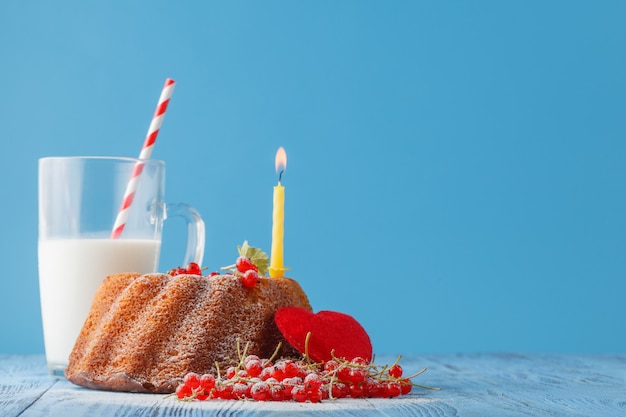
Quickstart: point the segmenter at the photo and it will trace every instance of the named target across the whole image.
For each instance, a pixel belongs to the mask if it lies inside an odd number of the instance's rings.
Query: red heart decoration
[[[284,307],[275,312],[275,323],[287,341],[301,353],[305,354],[305,342],[307,333],[311,332],[308,347],[308,353],[311,359],[317,362],[326,362],[332,358],[331,354],[333,350],[336,357],[351,360],[356,357],[361,357],[370,362],[372,358],[372,346],[369,336],[362,326],[352,317],[346,314],[332,311],[321,311],[315,314],[305,309],[298,307]]]

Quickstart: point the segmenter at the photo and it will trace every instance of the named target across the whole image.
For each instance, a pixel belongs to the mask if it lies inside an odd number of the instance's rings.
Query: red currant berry
[[[376,381],[372,379],[368,379],[364,384],[364,395],[369,397],[378,398],[382,397],[384,393],[384,387],[381,383]]]
[[[237,258],[236,263],[236,267],[239,272],[244,273],[249,270],[256,270],[256,267],[249,258],[242,256],[241,256]]]
[[[338,379],[345,382],[350,382],[351,371],[352,370],[348,367],[345,367],[345,366],[338,369],[337,374]]]
[[[318,391],[322,384],[322,380],[319,375],[315,373],[310,373],[312,374],[307,375],[304,380],[304,384],[307,391],[308,392],[314,391]]]
[[[245,364],[251,361],[257,361],[261,362],[261,360],[259,357],[259,356],[251,354],[251,355],[246,356],[244,359],[244,364]]]
[[[312,403],[317,403],[321,401],[323,396],[323,394],[321,389],[311,391],[307,391],[307,399]]]
[[[281,384],[275,384],[270,386],[270,395],[272,400],[275,401],[281,401],[289,399],[286,388]]]
[[[396,378],[400,378],[402,375],[402,371],[403,373],[402,367],[398,364],[396,364],[391,367],[388,372],[391,377]]]
[[[251,389],[254,383],[259,381],[251,382],[251,381],[245,384],[247,388],[246,395],[247,398],[252,398],[251,393]]]
[[[349,379],[349,381],[354,384],[357,384],[362,382],[366,380],[367,376],[367,372],[365,369],[358,368],[350,370]]]
[[[237,372],[237,369],[234,367],[232,366],[228,368],[226,372],[226,377],[227,379],[231,379],[234,378]]]
[[[405,395],[411,392],[413,385],[411,381],[407,378],[400,380],[401,390],[401,394],[404,395]]]
[[[252,288],[257,284],[259,279],[258,277],[258,273],[254,270],[251,269],[246,271],[241,279],[244,286],[248,288]]]
[[[271,367],[266,367],[262,369],[261,373],[258,377],[262,380],[264,381],[269,379],[273,377],[274,367],[269,366]]]
[[[293,377],[291,378],[286,378],[282,381],[282,385],[285,387],[287,396],[291,396],[292,394],[292,390],[297,386],[302,385],[302,379],[298,377]]]
[[[384,393],[385,397],[396,397],[400,395],[401,393],[401,387],[399,383],[397,382],[387,382],[385,385],[384,389]]]
[[[247,384],[243,383],[237,383],[232,386],[232,392],[233,398],[238,399],[243,399],[247,397],[249,392],[249,388]]]
[[[348,390],[347,386],[343,383],[339,382],[337,383],[333,383],[331,387],[331,394],[333,398],[343,398],[347,396]]]
[[[208,393],[209,392],[215,387],[215,379],[213,375],[209,374],[205,374],[200,377],[200,388],[204,391]]]
[[[271,377],[277,380],[277,381],[281,381],[285,379],[284,364],[280,363],[274,366],[269,368],[270,369],[271,369],[271,374],[270,372]]]
[[[263,369],[260,360],[250,360],[245,364],[245,368],[247,373],[250,377],[257,377],[261,375]]]
[[[285,361],[284,364],[284,369],[285,377],[287,378],[296,377],[299,373],[299,368],[297,364],[291,361]]]
[[[298,369],[298,373],[299,374],[295,375],[303,379],[309,373],[310,373],[308,369],[307,368],[307,363],[301,360],[300,360],[296,362],[295,363]]]
[[[339,367],[339,364],[334,360],[328,360],[324,365],[324,370],[328,372],[331,372],[335,370]]]
[[[307,399],[307,393],[305,387],[302,385],[297,385],[292,388],[291,394],[292,398],[298,402],[305,402]]]
[[[215,387],[214,392],[215,396],[218,398],[224,399],[225,400],[229,400],[234,398],[233,393],[233,385],[220,385]]]
[[[195,262],[191,262],[186,266],[186,270],[188,274],[197,275],[202,275],[202,271],[200,265]]]
[[[193,390],[199,389],[200,385],[200,377],[197,373],[189,372],[191,373],[186,374],[183,380],[184,385],[188,386],[189,387]]]
[[[266,401],[271,398],[270,387],[266,382],[256,382],[252,387],[250,393],[253,399],[260,401]]]
[[[271,377],[264,381],[271,386],[274,385],[279,385],[279,381],[274,378]]]
[[[362,384],[351,384],[348,389],[349,393],[352,398],[359,398],[363,397],[364,391],[361,385]]]
[[[320,390],[322,394],[322,399],[325,400],[329,399],[330,397],[330,393],[329,389],[327,385],[322,385],[320,389]]]
[[[368,365],[368,363],[364,358],[360,357],[354,357],[351,362],[352,364],[360,366],[364,366]]]
[[[188,386],[184,384],[180,384],[176,389],[176,394],[178,399],[184,399],[192,396],[193,394],[193,390]]]

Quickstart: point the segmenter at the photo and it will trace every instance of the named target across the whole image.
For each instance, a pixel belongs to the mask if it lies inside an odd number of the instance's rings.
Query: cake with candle
[[[107,277],[95,295],[91,309],[70,356],[65,376],[73,383],[89,388],[120,391],[169,393],[174,391],[186,373],[216,373],[218,366],[224,369],[238,357],[238,349],[248,344],[248,352],[268,359],[281,343],[280,356],[298,356],[297,352],[286,341],[274,322],[274,313],[282,307],[295,306],[311,311],[308,298],[298,283],[291,278],[263,276],[267,269],[267,261],[262,260],[264,253],[244,244],[239,250],[249,256],[239,256],[236,264],[226,268],[229,273],[202,276],[196,264],[191,271],[177,269],[165,274],[149,274],[121,273]]]
[[[271,263],[265,253],[244,243],[239,249],[239,256],[235,264],[222,268],[226,273],[213,272],[204,277],[199,265],[191,263],[185,268],[176,268],[165,274],[120,273],[107,277],[95,295],[90,312],[71,352],[65,374],[69,381],[88,388],[119,391],[169,393],[176,391],[177,398],[223,398],[228,386],[235,391],[234,378],[243,378],[253,394],[255,382],[252,374],[241,376],[238,372],[246,359],[258,356],[258,372],[271,370],[270,361],[276,358],[303,359],[303,378],[314,360],[318,365],[341,358],[344,369],[354,368],[360,377],[372,357],[372,347],[367,333],[353,317],[337,312],[323,311],[313,314],[308,298],[297,282],[284,276],[283,253],[283,220],[284,190],[279,177],[278,184],[274,189],[274,205]],[[223,392],[199,390],[189,382],[215,374]],[[286,166],[286,156],[282,147],[277,154],[277,172]],[[311,391],[311,401],[321,399],[321,385],[316,392]],[[276,365],[276,379],[281,372],[286,378],[287,368],[281,369]],[[220,370],[230,382],[221,379]],[[272,358],[263,363],[259,358]]]

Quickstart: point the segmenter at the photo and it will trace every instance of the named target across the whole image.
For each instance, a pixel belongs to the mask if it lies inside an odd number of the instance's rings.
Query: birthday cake
[[[230,274],[207,276],[184,274],[152,274],[144,275],[123,273],[107,277],[95,296],[90,312],[72,351],[66,373],[66,378],[75,384],[90,388],[120,391],[169,393],[174,391],[187,373],[215,373],[220,364],[224,370],[232,359],[237,358],[237,341],[248,344],[249,352],[264,357],[270,357],[280,343],[282,347],[278,353],[282,356],[293,356],[298,353],[287,343],[274,322],[274,313],[283,306],[294,306],[311,310],[307,296],[296,281],[288,278],[259,277],[257,284],[250,288],[243,284],[241,278]]]
[[[251,399],[259,401],[280,401],[317,402],[330,398],[393,397],[409,393],[414,384],[410,379],[425,371],[406,377],[399,364],[379,366],[373,364],[372,346],[368,334],[354,318],[346,314],[332,311],[313,312],[306,294],[295,280],[283,277],[268,277],[258,273],[266,272],[266,255],[244,243],[244,253],[253,253],[252,259],[242,255],[222,274],[214,272],[204,277],[198,264],[172,270],[165,274],[120,273],[107,277],[97,292],[91,310],[72,351],[66,371],[66,379],[78,385],[94,389],[135,392],[174,393],[180,400],[235,399]]]

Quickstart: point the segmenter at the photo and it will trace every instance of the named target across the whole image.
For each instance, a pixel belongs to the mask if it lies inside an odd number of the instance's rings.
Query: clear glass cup
[[[202,264],[205,241],[204,222],[196,210],[186,204],[167,204],[164,199],[165,179],[165,165],[164,161],[108,157],[48,157],[39,160],[39,237],[38,248],[39,282],[45,348],[48,367],[52,375],[62,377],[76,339],[89,312],[94,294],[107,275],[124,272],[152,273],[158,269],[163,223],[167,217],[179,216],[184,218],[187,225],[187,245],[183,265],[192,261]],[[136,179],[135,193],[121,235],[113,239],[112,231],[134,171],[139,168],[143,169]]]

